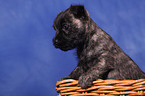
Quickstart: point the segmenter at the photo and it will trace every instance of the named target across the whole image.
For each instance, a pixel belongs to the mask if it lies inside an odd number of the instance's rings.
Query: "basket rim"
[[[66,80],[58,81],[57,80],[56,86],[56,90],[59,94],[59,96],[96,96],[102,94],[107,94],[107,96],[124,95],[140,95],[145,96],[145,79],[129,80],[122,80],[108,79],[104,80],[102,79],[98,79],[94,81],[93,80],[93,85],[88,87],[89,88],[83,89],[81,88],[78,83],[78,80],[70,79],[64,79]]]

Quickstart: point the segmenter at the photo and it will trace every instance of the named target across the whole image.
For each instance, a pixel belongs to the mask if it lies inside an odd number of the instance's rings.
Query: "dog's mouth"
[[[72,49],[72,48],[65,46],[60,46],[62,47],[55,45],[55,48],[58,48],[62,50],[63,51],[67,51]]]
[[[73,49],[75,47],[68,45],[70,46],[68,46],[64,44],[56,43],[54,41],[53,45],[54,43],[55,48],[58,48],[62,50],[63,51],[67,51]]]

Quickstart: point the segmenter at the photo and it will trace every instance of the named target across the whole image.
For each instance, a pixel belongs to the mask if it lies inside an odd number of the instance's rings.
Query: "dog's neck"
[[[88,53],[86,52],[88,52],[92,49],[91,46],[88,46],[92,43],[96,44],[97,40],[97,39],[101,37],[102,39],[106,39],[103,37],[108,36],[105,34],[107,33],[103,31],[94,21],[90,18],[88,22],[87,23],[87,24],[84,37],[83,41],[80,42],[77,47],[77,52],[78,58],[83,58],[81,57],[86,56],[84,55]]]
[[[89,19],[89,20],[86,24],[88,25],[86,27],[84,36],[83,41],[80,42],[77,47],[77,54],[78,58],[80,58],[85,55],[83,53],[85,52],[83,52],[85,48],[86,50],[87,45],[88,46],[90,38],[92,37],[90,36],[96,33],[96,28],[98,27],[94,21],[90,18]]]

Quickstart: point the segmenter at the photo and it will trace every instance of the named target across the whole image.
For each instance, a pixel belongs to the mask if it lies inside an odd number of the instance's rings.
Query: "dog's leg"
[[[65,77],[60,79],[60,80],[69,79],[74,79],[78,80],[80,76],[84,73],[84,70],[82,66],[77,66],[71,73],[71,74]]]
[[[108,66],[106,62],[106,60],[107,59],[103,58],[99,60],[101,61],[96,64],[94,64],[94,66],[89,69],[88,70],[88,71],[82,74],[79,78],[79,83],[82,88],[86,88],[89,84],[90,86],[94,80],[101,78],[101,79],[106,78],[107,78],[108,73],[112,70],[112,67]]]

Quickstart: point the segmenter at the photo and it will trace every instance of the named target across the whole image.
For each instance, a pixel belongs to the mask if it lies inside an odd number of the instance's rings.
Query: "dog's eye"
[[[69,25],[64,25],[63,28],[64,30],[68,30],[69,29]]]

